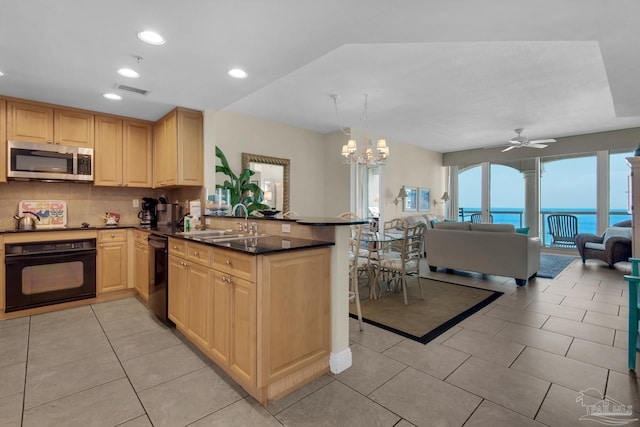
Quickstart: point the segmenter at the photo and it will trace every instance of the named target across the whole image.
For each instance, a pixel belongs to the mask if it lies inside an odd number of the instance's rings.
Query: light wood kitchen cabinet
[[[176,108],[157,122],[154,126],[154,187],[189,186],[203,186],[203,119],[202,112],[180,108]]]
[[[55,108],[47,104],[29,102],[7,101],[7,140],[14,140],[39,143],[79,146],[94,148],[94,115],[88,112],[73,109]]]
[[[117,230],[104,230],[98,231],[97,266],[97,294],[113,291],[122,290],[128,288],[127,277],[128,260],[127,241],[127,229],[119,229]]]
[[[145,302],[148,301],[149,277],[149,267],[148,234],[147,232],[139,230],[134,230],[134,255],[133,260],[134,270],[133,275],[134,287],[140,296]]]
[[[257,257],[253,256],[215,248],[213,252],[214,283],[210,303],[212,311],[212,329],[209,350],[212,359],[233,372],[235,380],[245,386],[256,387],[256,362],[257,352],[256,331],[257,325],[256,286],[255,281]]]
[[[112,117],[98,115],[95,119],[95,152],[94,163],[95,167],[94,180],[94,186],[112,186],[148,188],[152,188],[152,127],[150,123],[140,121],[124,120]]]
[[[177,328],[249,393],[263,404],[282,397],[294,389],[328,371],[331,329],[330,308],[330,248],[308,249],[264,255],[254,255],[192,242],[169,238],[169,297],[170,317],[176,324]]]
[[[174,322],[177,328],[184,331],[186,323],[187,297],[187,291],[188,275],[187,265],[183,258],[170,254],[168,257],[168,316],[170,320]]]
[[[212,285],[212,272],[210,268],[210,255],[211,249],[208,245],[181,241],[177,239],[169,239],[169,294],[168,310],[169,318],[197,345],[203,349],[207,349],[209,340],[210,324],[208,303]]]
[[[7,138],[6,119],[6,102],[4,99],[0,99],[0,141],[2,141],[2,145],[0,147],[0,182],[7,182],[7,151],[6,142]]]

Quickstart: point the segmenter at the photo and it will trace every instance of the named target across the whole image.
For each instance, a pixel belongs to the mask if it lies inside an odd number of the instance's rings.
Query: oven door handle
[[[6,265],[23,263],[32,261],[45,260],[49,261],[56,260],[64,260],[73,257],[79,257],[89,255],[96,255],[96,249],[85,250],[85,249],[80,251],[75,251],[51,253],[25,254],[14,255],[6,254],[5,257],[5,263]]]

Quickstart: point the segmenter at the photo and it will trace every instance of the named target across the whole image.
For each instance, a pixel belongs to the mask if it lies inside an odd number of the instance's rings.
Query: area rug
[[[409,305],[405,306],[402,293],[386,292],[376,300],[363,300],[361,304],[362,314],[364,322],[380,327],[402,336],[425,344],[498,298],[503,293],[430,279],[422,279],[425,300],[420,300],[417,282],[412,280],[408,283]],[[350,316],[356,318],[356,304],[350,304]]]
[[[540,267],[537,273],[537,277],[544,278],[554,278],[566,268],[576,257],[548,254],[541,254],[540,259]]]

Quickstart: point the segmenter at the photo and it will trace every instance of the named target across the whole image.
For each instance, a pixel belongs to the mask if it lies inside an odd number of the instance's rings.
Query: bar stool
[[[639,292],[640,284],[640,258],[628,258],[632,265],[632,275],[625,275],[623,279],[629,283],[629,328],[628,351],[628,368],[635,371],[636,365],[636,354],[640,349],[638,346],[638,333],[640,306]]]

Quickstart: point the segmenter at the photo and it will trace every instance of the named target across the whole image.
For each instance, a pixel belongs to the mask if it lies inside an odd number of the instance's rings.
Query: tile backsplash
[[[10,230],[15,228],[15,221],[12,217],[17,214],[19,202],[23,200],[64,200],[67,204],[67,226],[72,227],[79,227],[84,221],[93,226],[104,225],[103,216],[106,211],[116,212],[121,215],[120,224],[139,224],[138,213],[141,207],[133,207],[133,200],[148,197],[157,198],[161,195],[166,195],[171,203],[177,201],[183,205],[186,200],[200,198],[202,190],[198,187],[174,190],[167,190],[115,187],[98,187],[88,184],[66,183],[27,182],[11,181],[6,184],[0,184],[0,230]]]

